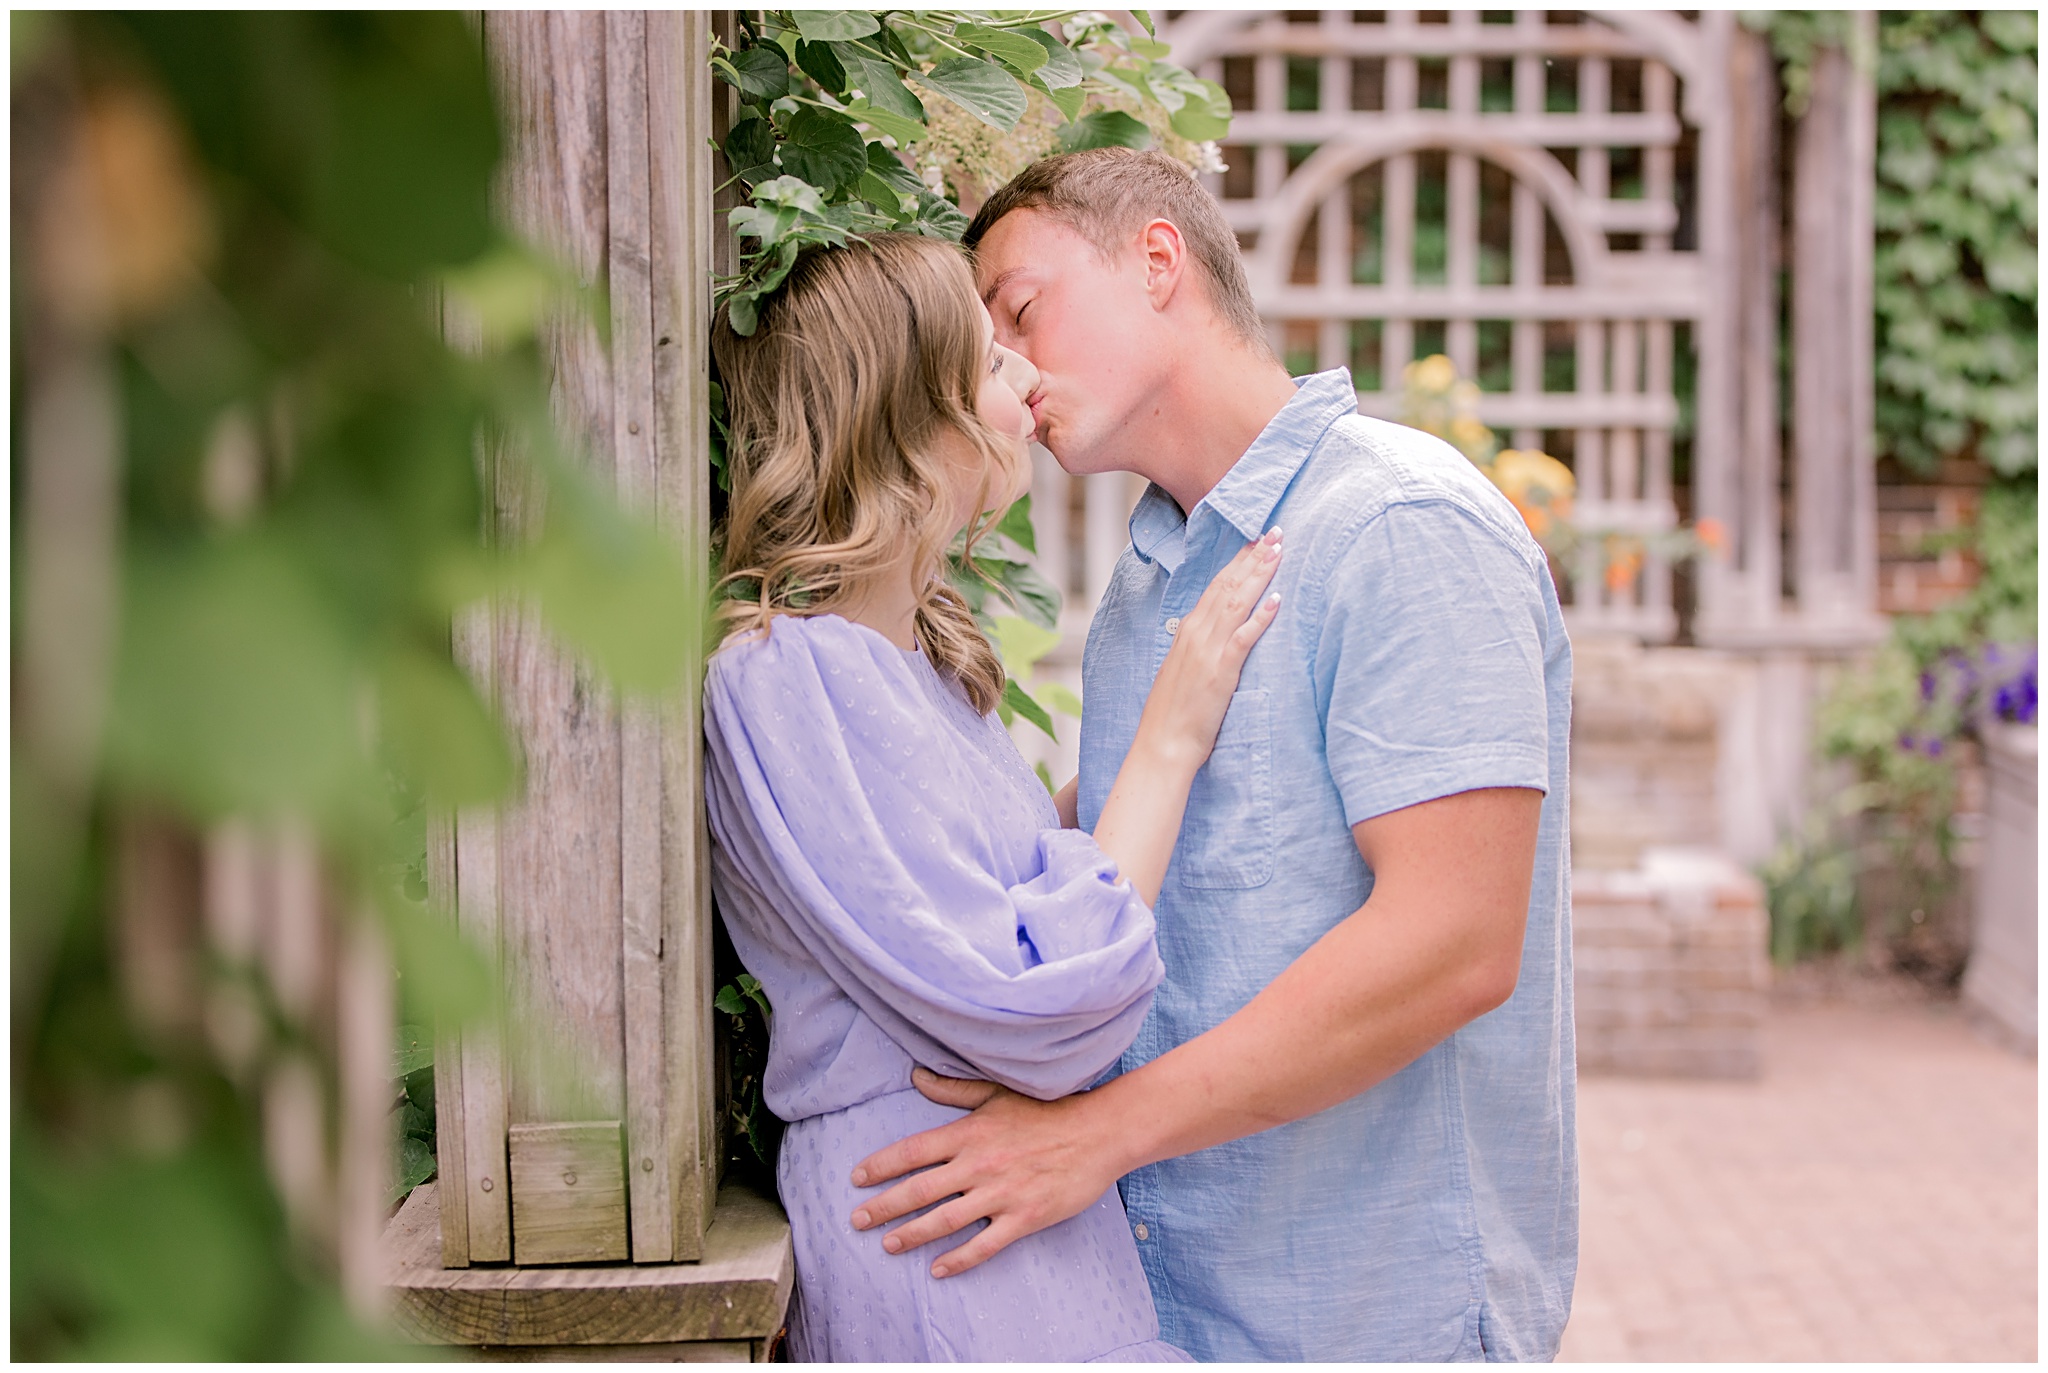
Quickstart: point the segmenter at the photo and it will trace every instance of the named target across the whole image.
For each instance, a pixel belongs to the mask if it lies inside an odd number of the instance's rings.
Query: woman
[[[1277,611],[1278,595],[1260,599],[1279,561],[1278,532],[1247,548],[1210,587],[1167,651],[1138,734],[1092,836],[1062,826],[1051,799],[991,714],[1005,681],[999,659],[942,573],[951,540],[1022,494],[1028,478],[1030,363],[1000,347],[958,250],[927,238],[885,234],[803,254],[744,339],[719,320],[713,347],[730,406],[733,487],[725,559],[744,595],[726,607],[733,628],[706,675],[707,792],[718,902],[740,957],[774,1005],[765,1103],[786,1122],[778,1182],[793,1228],[799,1279],[790,1329],[793,1356],[803,1360],[1185,1360],[1164,1342],[1115,1189],[1084,1214],[1010,1246],[989,1262],[943,1281],[944,1253],[886,1253],[882,1234],[853,1231],[852,1164],[885,1144],[960,1116],[910,1088],[914,1063],[1047,1099],[1093,1085],[1130,1045],[1162,975],[1151,915],[1194,775],[1210,750],[1247,652]]]

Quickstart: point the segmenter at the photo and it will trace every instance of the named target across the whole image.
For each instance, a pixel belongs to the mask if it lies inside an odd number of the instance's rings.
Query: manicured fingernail
[[[1276,544],[1281,541],[1283,535],[1280,527],[1276,526],[1266,532],[1264,537],[1267,542]]]
[[[864,1167],[858,1167],[852,1171],[851,1180],[854,1186],[867,1186],[867,1173]]]
[[[951,1270],[943,1264],[935,1264],[932,1269],[932,1273],[935,1278],[942,1278],[948,1275]]]
[[[1281,598],[1281,592],[1275,591],[1266,598],[1266,603],[1269,608],[1275,608],[1280,604]]]
[[[851,1219],[856,1229],[865,1229],[872,1223],[869,1213],[862,1209],[854,1212]]]
[[[899,1251],[902,1247],[902,1241],[894,1235],[889,1235],[883,1241],[883,1247],[889,1252],[894,1253]]]

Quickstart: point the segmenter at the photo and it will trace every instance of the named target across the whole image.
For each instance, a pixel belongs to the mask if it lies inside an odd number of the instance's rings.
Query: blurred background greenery
[[[489,596],[522,597],[622,691],[673,689],[699,622],[681,549],[587,478],[550,416],[539,334],[549,312],[598,308],[501,228],[491,212],[500,132],[479,40],[458,16],[421,14],[15,14],[12,19],[13,373],[12,1348],[14,1358],[370,1358],[386,1349],[343,1299],[330,1231],[300,1223],[266,1170],[263,1084],[277,1063],[302,1063],[337,1119],[334,1030],[278,998],[260,963],[213,956],[200,972],[198,1024],[138,1015],[133,987],[154,977],[123,860],[141,854],[195,869],[210,837],[235,824],[310,838],[327,907],[374,928],[398,966],[398,1019],[415,1028],[493,1013],[498,991],[490,968],[425,901],[425,818],[430,810],[501,799],[519,785],[516,750],[449,654],[451,616]],[[390,1068],[390,1143],[417,1182],[432,1092],[419,1086],[425,1032],[410,1027]],[[513,481],[545,514],[495,541],[490,492]],[[215,1015],[221,989],[236,987],[256,1026],[232,1053]]]

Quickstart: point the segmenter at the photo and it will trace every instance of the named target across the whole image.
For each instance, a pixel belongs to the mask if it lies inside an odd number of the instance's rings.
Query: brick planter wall
[[[1580,1071],[1729,1078],[1755,1077],[1761,1069],[1760,1028],[1769,973],[1767,957],[1768,923],[1760,883],[1730,860],[1711,850],[1650,848],[1634,869],[1574,871],[1573,933],[1578,1061]]]

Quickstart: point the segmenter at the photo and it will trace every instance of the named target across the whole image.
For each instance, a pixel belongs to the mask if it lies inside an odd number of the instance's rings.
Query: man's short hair
[[[1237,239],[1218,206],[1185,165],[1158,151],[1111,147],[1055,155],[1033,163],[984,201],[963,238],[971,251],[1002,217],[1016,210],[1037,209],[1073,229],[1107,258],[1113,258],[1154,218],[1169,220],[1180,230],[1206,283],[1213,308],[1245,341],[1270,352],[1272,348],[1252,297]]]

